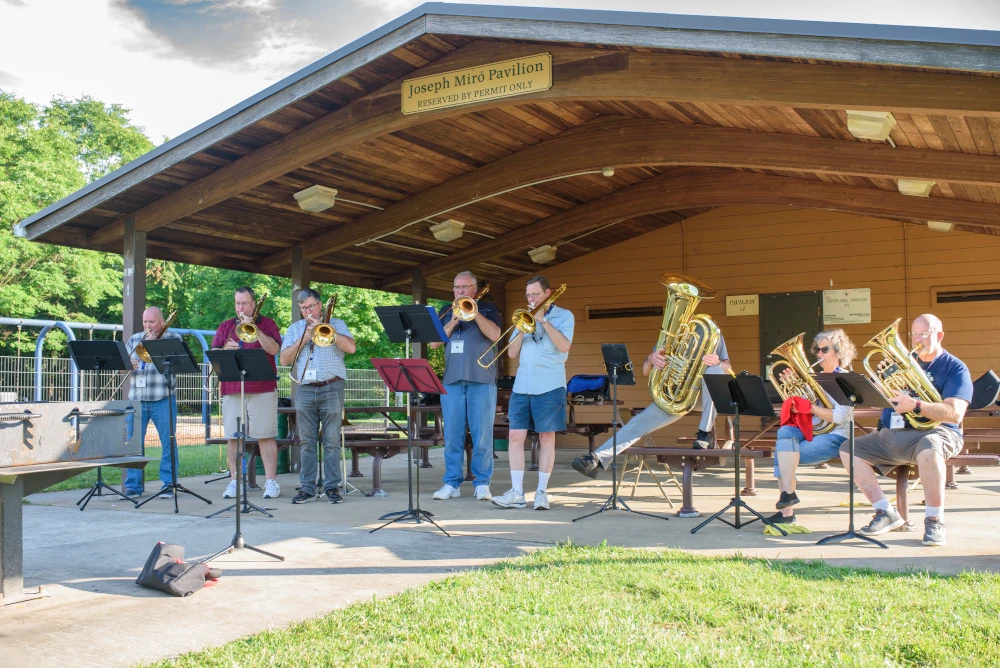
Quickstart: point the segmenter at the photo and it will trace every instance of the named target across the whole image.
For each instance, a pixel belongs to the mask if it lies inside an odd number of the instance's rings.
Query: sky
[[[42,105],[58,95],[73,98],[88,95],[107,103],[117,102],[130,109],[132,118],[156,143],[178,135],[260,91],[271,84],[421,4],[414,0],[0,0],[0,88]],[[835,0],[831,2],[796,0],[494,0],[488,4],[586,8],[669,13],[931,26],[1000,30],[1000,3],[996,0]]]

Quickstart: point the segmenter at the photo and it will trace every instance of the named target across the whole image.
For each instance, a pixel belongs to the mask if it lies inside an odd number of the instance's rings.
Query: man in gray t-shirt
[[[445,343],[430,343],[432,349],[445,345],[445,371],[443,381],[446,393],[441,395],[441,400],[445,445],[445,463],[444,486],[433,495],[433,499],[442,500],[460,496],[460,487],[464,477],[463,466],[466,429],[471,433],[473,447],[471,469],[474,476],[475,496],[480,500],[492,499],[489,486],[493,470],[493,451],[492,444],[497,392],[496,382],[497,366],[482,367],[478,362],[480,357],[489,352],[483,359],[484,364],[492,361],[496,351],[490,349],[501,334],[501,315],[495,304],[487,300],[478,300],[478,313],[470,322],[454,318],[453,305],[449,304],[441,310],[448,339]],[[453,287],[455,299],[462,297],[474,299],[478,291],[477,278],[466,270],[455,277]]]

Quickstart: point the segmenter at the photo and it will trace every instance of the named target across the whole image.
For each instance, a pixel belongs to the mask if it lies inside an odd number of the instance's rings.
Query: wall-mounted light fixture
[[[947,232],[951,231],[954,227],[954,223],[950,222],[940,221],[927,221],[928,228],[934,230],[938,231]]]
[[[301,209],[314,213],[323,211],[334,206],[338,191],[339,190],[319,185],[315,185],[293,194]]]

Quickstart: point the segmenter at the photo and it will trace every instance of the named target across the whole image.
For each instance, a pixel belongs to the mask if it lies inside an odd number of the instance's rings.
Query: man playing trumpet
[[[301,446],[300,490],[291,502],[295,504],[307,503],[315,497],[318,452],[317,447],[321,421],[324,458],[324,489],[329,503],[334,504],[344,501],[338,489],[342,482],[340,465],[341,449],[341,433],[347,369],[343,357],[356,351],[356,344],[346,324],[340,319],[332,317],[328,323],[336,333],[335,341],[328,345],[318,345],[312,340],[315,329],[322,322],[323,310],[320,293],[312,289],[303,289],[296,296],[303,319],[296,321],[287,329],[281,346],[280,361],[283,366],[291,365],[291,377],[299,383],[295,398],[296,417]]]
[[[277,498],[280,494],[280,487],[276,480],[277,458],[277,381],[246,381],[243,398],[246,410],[245,423],[241,427],[247,439],[257,439],[265,471],[264,498]],[[238,349],[261,348],[266,352],[276,376],[274,357],[278,352],[282,341],[278,327],[272,319],[260,315],[254,291],[247,285],[235,290],[235,317],[222,322],[217,328],[212,344],[213,349]],[[227,460],[231,478],[222,498],[235,498],[239,476],[239,464],[237,460],[237,419],[243,420],[241,401],[241,382],[221,382],[220,386],[224,431],[227,436]],[[241,338],[240,325],[254,325],[257,331],[254,341],[245,335]]]
[[[960,452],[964,444],[960,426],[973,393],[971,376],[965,364],[942,348],[944,334],[941,320],[932,314],[922,314],[912,322],[910,337],[915,349],[911,354],[940,397],[940,401],[925,401],[898,390],[890,400],[895,409],[884,409],[879,422],[879,430],[855,440],[855,482],[877,511],[869,525],[860,529],[860,533],[871,536],[879,535],[903,525],[905,521],[885,497],[877,479],[875,469],[886,472],[898,465],[916,464],[925,494],[925,529],[922,544],[928,546],[945,545],[945,527],[943,523],[946,460]],[[850,465],[848,445],[844,444],[839,452],[846,468]],[[931,421],[941,423],[931,428],[921,428],[913,426],[914,422]],[[887,372],[885,365],[879,364],[878,373]]]
[[[491,364],[485,368],[477,362],[478,358],[491,349],[501,333],[501,314],[494,303],[480,299],[476,307],[474,319],[468,320],[455,316],[455,303],[444,306],[441,316],[445,319],[444,331],[449,340],[445,343],[431,343],[430,347],[435,349],[445,344],[445,370],[443,382],[447,394],[441,394],[441,403],[445,444],[444,452],[445,462],[444,486],[432,495],[434,499],[443,500],[460,496],[460,487],[464,477],[463,465],[466,428],[470,432],[473,446],[471,464],[474,480],[475,498],[479,500],[491,500],[490,484],[494,465],[492,443],[497,394],[496,379],[498,370]],[[453,287],[456,302],[461,299],[474,300],[477,296],[477,279],[471,271],[464,271],[455,276]]]

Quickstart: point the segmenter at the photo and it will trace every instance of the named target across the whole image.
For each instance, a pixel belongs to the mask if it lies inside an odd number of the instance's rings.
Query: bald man
[[[904,520],[886,498],[876,477],[876,469],[884,473],[898,465],[916,464],[926,500],[925,529],[922,544],[926,546],[945,545],[945,527],[943,522],[946,460],[961,451],[965,443],[959,427],[972,397],[972,381],[967,365],[941,347],[944,334],[942,321],[932,314],[922,314],[913,321],[909,335],[915,361],[923,370],[941,397],[941,401],[925,402],[899,390],[890,401],[895,407],[884,409],[879,422],[879,430],[855,440],[855,481],[877,512],[870,523],[859,532],[871,536],[883,534],[904,524]],[[942,423],[932,429],[918,429],[911,426],[904,414],[909,414],[919,421],[932,421]],[[849,444],[845,442],[839,452],[846,468],[850,465]]]
[[[160,498],[172,498],[173,491],[165,487],[172,479],[170,448],[170,435],[175,427],[177,411],[176,395],[168,392],[164,376],[157,371],[155,365],[143,362],[134,352],[136,346],[143,340],[154,340],[160,338],[164,325],[164,316],[158,307],[149,307],[143,313],[143,331],[132,335],[125,345],[130,352],[133,369],[128,399],[141,402],[141,434],[144,443],[149,421],[153,422],[161,442],[162,452],[159,475],[164,487],[159,494]],[[143,470],[127,469],[125,481],[125,493],[129,496],[141,496],[144,489]],[[169,330],[162,334],[163,339],[181,339],[180,335]],[[170,424],[169,417],[172,411],[174,423]]]

